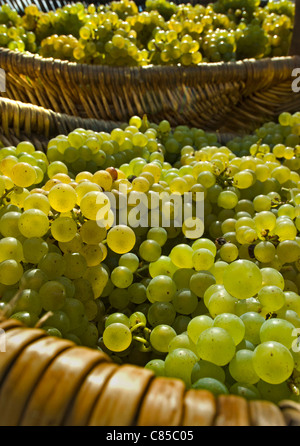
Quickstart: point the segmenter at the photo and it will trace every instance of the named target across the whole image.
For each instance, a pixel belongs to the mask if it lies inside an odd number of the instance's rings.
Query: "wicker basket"
[[[33,104],[62,113],[88,118],[117,121],[127,121],[133,115],[147,114],[149,120],[155,123],[167,118],[172,125],[187,124],[209,130],[225,132],[243,132],[255,129],[266,121],[275,119],[283,111],[294,112],[300,110],[300,93],[292,92],[292,70],[300,67],[300,1],[296,0],[297,7],[293,37],[289,57],[256,60],[252,59],[229,63],[207,63],[192,67],[152,66],[146,67],[114,67],[80,64],[51,59],[45,59],[37,55],[21,53],[0,48],[0,67],[6,71],[6,91],[2,96],[15,100]]]
[[[182,380],[155,376],[151,371],[137,366],[114,364],[106,354],[84,347],[78,347],[70,341],[48,336],[41,328],[26,328],[17,321],[11,319],[0,323],[0,329],[6,343],[6,352],[0,353],[0,426],[196,426],[300,426],[300,405],[292,401],[282,401],[278,406],[268,401],[248,401],[241,397],[233,395],[221,395],[217,397],[205,390],[186,390]]]

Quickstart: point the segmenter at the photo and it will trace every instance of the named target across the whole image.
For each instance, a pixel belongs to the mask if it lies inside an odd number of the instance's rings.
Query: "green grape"
[[[131,302],[135,304],[141,304],[147,300],[146,290],[146,286],[142,283],[134,282],[133,284],[128,287],[129,297]]]
[[[67,315],[64,311],[60,310],[55,310],[57,311],[53,311],[51,315],[50,315],[42,326],[44,329],[44,325],[53,327],[60,331],[64,338],[68,333],[70,329],[70,321]]]
[[[190,279],[189,286],[189,287],[193,293],[194,292],[198,297],[203,297],[206,290],[212,285],[216,284],[216,280],[212,273],[211,273],[207,271],[201,271],[192,275]]]
[[[34,264],[38,264],[43,257],[48,253],[48,245],[46,241],[39,237],[32,237],[34,238],[29,238],[24,241],[23,246],[23,250],[24,258],[25,262]]]
[[[109,248],[114,252],[120,254],[124,254],[132,250],[136,242],[136,238],[135,234],[133,230],[127,226],[123,225],[118,225],[113,227],[108,231],[107,238],[107,243]]]
[[[200,238],[195,241],[194,241],[192,245],[192,249],[195,251],[199,249],[207,249],[211,251],[214,256],[216,256],[217,250],[215,243],[209,239],[205,238]]]
[[[261,399],[261,395],[255,385],[249,385],[242,383],[234,383],[229,389],[230,394],[236,395],[246,399],[247,400],[259,400]]]
[[[176,286],[173,280],[168,276],[164,275],[160,275],[151,279],[147,288],[147,296],[150,302],[153,303],[157,301],[160,302],[171,302],[174,297],[177,290]]]
[[[272,319],[267,320],[261,325],[260,332],[260,341],[262,342],[275,341],[285,346],[289,349],[291,349],[293,340],[293,332],[295,328],[293,324],[283,319],[278,318]]]
[[[10,177],[16,186],[23,187],[27,187],[32,186],[35,182],[37,177],[36,174],[34,167],[29,164],[25,162],[19,162],[13,166],[10,172]]]
[[[214,323],[213,319],[210,316],[206,315],[200,315],[193,318],[192,318],[187,327],[187,333],[189,337],[194,344],[196,344],[198,340],[201,333],[208,328],[212,327]]]
[[[197,297],[191,290],[187,289],[181,289],[176,292],[176,293],[172,300],[172,303],[177,313],[187,315],[191,314],[196,308],[198,304],[198,299]]]
[[[245,333],[245,326],[243,322],[239,317],[234,314],[228,313],[223,313],[218,315],[214,318],[213,325],[213,326],[218,327],[224,328],[232,337],[234,341],[236,346],[243,340]]]
[[[207,307],[211,316],[214,318],[218,315],[222,314],[223,313],[233,313],[235,310],[236,303],[236,299],[227,292],[220,290],[222,291],[218,291],[214,292],[208,301],[207,306]]]
[[[161,325],[156,325],[152,330],[150,336],[150,342],[153,348],[157,351],[164,353],[168,352],[169,343],[170,343],[172,339],[176,337],[176,332],[171,326],[163,324],[159,324]]]
[[[32,193],[26,197],[23,204],[24,210],[33,209],[38,209],[45,213],[47,216],[50,210],[50,205],[47,197],[41,193]]]
[[[63,337],[61,332],[55,327],[48,326],[44,326],[42,327],[46,332],[48,336],[50,336],[62,338]]]
[[[105,268],[104,268],[101,264],[93,267],[88,267],[84,273],[83,278],[87,279],[92,285],[93,290],[95,299],[101,296],[101,294],[103,291],[108,281],[108,274]]]
[[[103,333],[103,341],[105,346],[110,350],[116,352],[120,352],[126,350],[130,345],[132,341],[132,335],[130,330],[124,323],[116,322],[111,324],[106,327]]]
[[[55,279],[59,282],[65,287],[66,294],[66,298],[67,297],[73,298],[75,294],[75,284],[68,278],[64,276],[62,276]]]
[[[58,217],[52,222],[51,227],[51,233],[54,239],[60,242],[68,242],[72,240],[75,236],[77,232],[77,225],[75,221],[71,218],[67,217]]]
[[[37,209],[28,209],[22,213],[18,221],[18,228],[22,235],[28,238],[37,237],[43,237],[47,232],[49,228],[49,221],[47,215],[43,212]]]
[[[150,305],[148,310],[147,317],[149,324],[153,327],[157,326],[162,324],[171,326],[174,322],[176,315],[176,310],[171,302],[161,302],[157,301]]]
[[[146,240],[141,243],[141,244],[139,248],[139,254],[142,259],[148,262],[154,262],[158,260],[161,255],[161,246],[154,240]]]
[[[225,385],[225,384],[214,378],[208,377],[204,377],[197,380],[193,383],[192,388],[197,390],[202,389],[207,390],[217,396],[220,395],[225,394],[229,394],[228,388]]]
[[[262,280],[262,287],[269,286],[276,286],[283,290],[284,290],[284,279],[281,273],[275,269],[270,267],[264,267],[266,268],[261,268]]]
[[[132,271],[128,268],[124,266],[119,266],[115,268],[114,268],[112,272],[110,277],[112,282],[116,287],[121,288],[127,288],[132,284],[133,280],[133,275]]]
[[[255,246],[254,251],[254,255],[257,260],[262,263],[266,263],[273,262],[271,261],[275,259],[276,249],[272,242],[266,241],[261,241]]]
[[[189,350],[184,348],[178,348],[168,353],[165,359],[165,376],[169,377],[176,378],[183,380],[187,387],[187,388],[191,388],[191,375],[193,368],[195,364],[198,360],[196,354]]]
[[[23,247],[19,240],[13,237],[5,237],[0,240],[0,262],[3,262],[5,260],[9,260],[11,259],[20,262],[23,260]]]
[[[13,285],[17,283],[21,278],[24,272],[22,264],[12,259],[8,259],[3,261],[0,263],[0,283],[4,285]]]
[[[147,233],[147,239],[156,241],[161,247],[164,246],[167,240],[167,233],[166,229],[161,227],[156,227],[158,228],[150,228],[148,232]]]
[[[165,376],[164,365],[164,360],[160,359],[153,359],[146,363],[145,368],[151,370],[155,375],[156,376]]]
[[[174,322],[173,322],[172,326],[175,330],[177,334],[181,334],[187,331],[187,327],[191,320],[191,318],[190,316],[182,315],[178,314],[175,318]]]
[[[80,228],[80,235],[83,242],[87,244],[91,244],[93,245],[99,243],[101,243],[106,237],[107,232],[105,228],[98,225],[96,221],[90,220],[88,220],[84,222]]]
[[[261,288],[257,295],[257,298],[266,311],[271,312],[280,310],[284,305],[285,303],[285,297],[284,293],[280,287],[276,286],[269,285]]]
[[[233,243],[228,242],[221,246],[221,247],[219,251],[220,257],[222,260],[228,263],[230,263],[234,261],[238,258],[239,252],[238,247]]]
[[[296,241],[292,240],[284,240],[279,243],[276,249],[276,253],[280,262],[282,262],[282,264],[295,262],[299,259],[300,255],[300,246]]]
[[[260,329],[265,320],[261,315],[253,311],[243,313],[240,317],[243,322],[245,326],[245,340],[249,340],[252,344],[257,345],[260,343]]]
[[[194,251],[192,257],[193,266],[196,271],[199,271],[208,270],[213,266],[214,262],[214,256],[210,250],[205,248],[201,248]]]
[[[40,269],[36,268],[34,269],[29,269],[25,271],[20,279],[19,286],[21,290],[26,289],[31,289],[37,291],[39,291],[40,287],[49,280],[45,272]]]
[[[225,288],[231,295],[239,299],[243,299],[247,298],[252,297],[257,294],[260,289],[262,285],[262,274],[259,268],[252,262],[248,260],[237,260],[233,262],[227,266],[224,272],[224,276],[223,280]]]
[[[257,384],[257,389],[260,393],[261,397],[259,397],[269,401],[270,401],[276,404],[277,404],[281,401],[288,399],[290,399],[291,395],[291,393],[286,382],[283,382],[279,384],[273,384],[263,381],[265,380],[260,380]]]
[[[122,254],[119,260],[119,266],[123,266],[129,268],[132,273],[136,272],[137,269],[139,265],[139,258],[133,253]]]
[[[41,313],[42,309],[42,305],[40,297],[37,291],[30,289],[23,289],[18,297],[15,305],[13,311],[16,312],[20,312],[24,311],[29,313],[33,313],[37,315],[37,316]]]
[[[233,339],[231,335],[224,329],[220,327],[211,327],[203,331],[198,338],[196,346],[197,346],[197,351],[200,358],[211,362],[219,366],[223,366],[229,363],[233,357],[235,353],[235,344]]]
[[[85,218],[98,222],[96,223],[100,226],[106,227],[108,221],[108,212],[110,209],[110,203],[108,197],[104,193],[97,191],[92,191],[84,194],[80,202],[80,207],[81,211]]]
[[[181,332],[180,334],[176,334],[176,335],[170,342],[168,347],[168,351],[170,352],[176,349],[181,348],[187,349],[192,351],[193,352],[197,355],[196,346],[191,340],[187,333],[188,332]]]
[[[82,278],[85,273],[87,269],[87,263],[85,257],[81,254],[77,252],[73,252],[75,253],[68,253],[64,254],[63,258],[65,262],[65,266],[64,275],[68,278],[72,280]]]
[[[109,296],[109,302],[112,307],[121,311],[128,307],[130,301],[130,297],[129,292],[125,289],[120,288],[117,288],[113,289]]]
[[[66,292],[64,286],[59,282],[50,280],[44,284],[40,287],[39,292],[43,309],[47,311],[52,311],[61,310],[64,305],[66,297]]]
[[[254,369],[253,362],[253,358],[254,352],[250,350],[246,349],[242,349],[237,351],[235,355],[232,359],[229,364],[229,371],[233,379],[239,382],[247,384],[255,384],[261,379],[256,373]]]
[[[61,183],[53,186],[50,190],[48,195],[48,199],[51,206],[55,211],[60,212],[67,212],[72,210],[75,206],[77,197],[75,191],[71,185],[67,184]]]
[[[21,233],[19,229],[18,223],[22,213],[14,211],[10,211],[1,216],[0,221],[0,231],[3,237],[17,237],[22,234]]]
[[[254,351],[253,356],[253,363],[254,369],[258,376],[264,381],[271,384],[278,384],[282,383],[288,379],[292,373],[294,367],[294,363],[292,355],[286,346],[275,341],[267,341],[269,342],[264,342],[258,345]]]
[[[174,265],[169,257],[164,255],[159,257],[156,261],[150,263],[149,266],[149,272],[151,277],[153,278],[159,275],[166,275],[173,278],[174,274],[177,270],[177,267]]]
[[[72,332],[83,324],[86,317],[85,314],[85,309],[83,303],[78,300],[79,299],[65,297],[64,303],[61,309],[60,310],[64,312],[68,317],[70,322],[70,331]],[[64,287],[63,286],[58,282],[60,286]]]
[[[224,383],[225,381],[225,373],[222,367],[219,366],[208,361],[202,360],[200,360],[194,365],[191,376],[192,383],[194,383],[200,379],[203,378],[212,378],[217,380],[220,382]]]
[[[54,252],[48,252],[47,254],[42,257],[38,264],[38,268],[45,272],[49,279],[52,280],[57,278],[66,273],[66,267],[67,263],[66,262],[65,257],[58,253]]]
[[[19,321],[23,324],[29,327],[34,327],[38,321],[38,317],[36,314],[32,313],[32,314],[26,311],[23,311],[12,314],[10,317],[11,319],[15,319]]]
[[[180,268],[193,268],[193,266],[192,257],[194,252],[192,248],[189,245],[185,244],[179,244],[172,249],[170,253],[170,258],[174,265]]]
[[[190,279],[191,277],[195,272],[192,268],[178,268],[180,269],[176,269],[172,275],[172,278],[176,285],[178,290],[185,288],[189,288]],[[149,266],[149,271],[151,276],[151,263]]]

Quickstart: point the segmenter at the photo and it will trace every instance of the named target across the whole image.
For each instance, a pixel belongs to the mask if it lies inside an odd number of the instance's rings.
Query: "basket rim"
[[[74,76],[82,75],[92,81],[95,80],[100,81],[112,77],[117,77],[119,83],[134,82],[161,83],[166,82],[168,86],[173,82],[198,83],[200,80],[214,82],[230,80],[245,80],[250,77],[257,78],[263,71],[271,77],[281,80],[295,68],[299,68],[300,64],[300,55],[292,55],[277,57],[257,59],[250,58],[231,62],[205,62],[195,66],[182,67],[184,66],[153,65],[137,67],[120,67],[104,65],[83,64],[54,58],[44,58],[38,54],[27,52],[21,52],[0,47],[0,67],[5,69],[6,67],[13,68],[14,71],[29,75],[35,72],[47,72],[48,75],[59,73],[59,75]]]

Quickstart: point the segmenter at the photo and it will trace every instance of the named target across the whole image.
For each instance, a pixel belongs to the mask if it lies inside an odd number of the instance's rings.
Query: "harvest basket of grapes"
[[[133,115],[128,123],[118,124],[61,115],[34,105],[0,99],[0,112],[2,127],[0,161],[0,425],[177,426],[277,426],[300,425],[299,374],[300,281],[299,266],[299,136],[295,135],[300,122],[299,113],[280,115],[279,122],[268,122],[249,135],[220,142],[215,134],[186,126],[171,127],[166,119],[157,124]],[[157,192],[181,194],[191,191],[193,208],[202,202],[205,207],[203,233],[188,233],[188,221],[177,227],[173,214],[173,224],[135,227],[131,219],[139,204],[131,199],[143,192],[150,202]],[[191,142],[175,154],[167,152],[168,141],[179,131]],[[127,225],[119,221],[125,199],[131,205]],[[135,142],[134,147],[120,150],[122,135]],[[161,217],[172,209],[171,200],[159,204]],[[268,143],[275,135],[281,135],[281,143]],[[99,214],[109,204],[110,210]]]
[[[271,2],[261,8],[257,0],[221,0],[209,5],[178,5],[162,0],[147,0],[144,12],[140,11],[135,3],[129,0],[84,8],[80,3],[64,6],[56,11],[43,12],[34,6],[28,6],[23,13],[11,12],[7,4],[1,7],[0,66],[6,72],[6,91],[4,97],[41,106],[55,111],[83,117],[126,122],[133,115],[147,115],[153,123],[166,118],[172,126],[186,123],[209,130],[225,132],[245,132],[253,130],[267,120],[274,119],[283,111],[295,112],[299,109],[300,97],[295,68],[299,68],[299,11],[295,13],[295,3],[291,1]]]

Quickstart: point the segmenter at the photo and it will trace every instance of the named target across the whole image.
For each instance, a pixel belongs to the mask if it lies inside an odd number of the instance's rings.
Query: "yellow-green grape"
[[[194,267],[196,271],[205,270],[209,270],[213,265],[215,260],[214,256],[210,250],[205,248],[201,248],[194,251],[192,257],[193,267]]]
[[[29,209],[24,211],[20,217],[18,221],[18,227],[22,235],[28,238],[37,237],[43,237],[47,232],[49,228],[49,221],[47,215],[43,211],[36,209]]]
[[[91,181],[95,183],[101,187],[104,191],[110,191],[113,183],[112,176],[105,170],[100,170],[96,172],[95,172]]]
[[[224,329],[220,327],[212,327],[208,328],[201,333],[197,341],[196,345],[198,354],[200,358],[211,362],[219,366],[223,366],[229,363],[234,356],[236,348],[234,341],[231,335]]]
[[[168,353],[165,359],[165,376],[177,378],[183,380],[187,387],[187,388],[191,388],[191,374],[194,366],[199,359],[195,353],[188,349],[184,348],[177,348]]]
[[[117,225],[111,228],[110,228],[107,234],[107,243],[109,248],[114,252],[118,254],[124,254],[132,250],[134,246],[136,241],[136,237],[134,231],[129,227],[125,225]]]
[[[51,227],[51,233],[54,239],[60,242],[68,242],[72,240],[75,236],[77,232],[77,225],[75,221],[71,218],[67,217],[58,217],[52,222]]]
[[[76,197],[77,199],[76,193],[72,186],[68,184],[61,183],[52,187],[48,195],[49,202],[51,206],[55,211],[60,212],[66,212],[71,211],[75,207],[76,203]]]
[[[282,344],[275,341],[267,341],[269,342],[264,342],[258,345],[254,351],[253,358],[253,363],[254,369],[260,379],[271,384],[280,384],[287,380],[292,374],[294,366],[294,362],[293,357],[289,349]]]
[[[10,172],[10,176],[15,185],[20,187],[24,187],[26,188],[35,184],[37,176],[36,172],[34,168],[34,167],[27,163],[23,162],[19,162],[12,167]]]
[[[169,345],[172,339],[176,337],[176,332],[173,328],[168,325],[162,324],[158,325],[156,325],[152,330],[150,334],[150,342],[152,346],[155,350],[159,352],[166,353],[168,352]]]
[[[23,246],[24,261],[28,263],[37,264],[48,252],[48,245],[46,241],[39,237],[32,237],[34,238],[29,238],[24,241]]]
[[[234,314],[230,313],[223,313],[218,315],[214,318],[213,325],[214,326],[223,328],[228,331],[228,332],[232,337],[235,343],[235,345],[237,345],[243,340],[245,333],[245,326],[243,322],[239,317]]]
[[[95,299],[101,296],[101,294],[103,291],[108,281],[108,274],[105,268],[100,264],[100,265],[95,266],[91,267],[87,267],[87,268],[83,275],[83,278],[87,279],[91,284],[93,289]]]
[[[123,323],[116,322],[111,324],[106,327],[103,333],[103,341],[105,346],[110,350],[116,352],[120,352],[126,350],[130,345],[132,341],[132,335],[130,330],[128,326]]]
[[[87,244],[91,244],[93,245],[102,242],[106,237],[107,232],[106,228],[99,226],[96,221],[90,220],[88,220],[84,222],[80,228],[80,234],[83,242]]]
[[[133,280],[133,275],[132,271],[128,268],[124,266],[118,266],[112,270],[111,275],[110,277],[112,282],[116,287],[121,288],[127,288],[132,284]]]
[[[13,237],[5,237],[0,240],[0,262],[11,259],[20,262],[23,260],[23,247],[21,242],[15,238]]]
[[[101,187],[97,184],[89,180],[85,181],[81,181],[75,188],[76,193],[77,195],[76,204],[79,205],[83,196],[89,192],[101,192]]]
[[[121,255],[121,257],[119,259],[119,266],[123,266],[128,268],[131,272],[135,273],[138,268],[140,261],[138,257],[138,256],[133,253],[128,253]]]
[[[38,209],[45,213],[47,216],[50,210],[50,205],[47,197],[44,195],[40,193],[34,193],[29,195],[25,198],[23,205],[24,209],[24,210],[33,209]]]
[[[253,358],[254,352],[250,350],[246,349],[242,349],[237,351],[235,355],[232,359],[229,364],[229,370],[230,374],[235,381],[247,384],[256,384],[260,379],[260,378],[255,371],[253,363]]]
[[[211,240],[206,238],[200,238],[198,239],[192,243],[192,249],[195,251],[199,249],[207,249],[211,251],[214,256],[216,256],[217,250],[215,243]]]
[[[65,257],[60,254],[61,253],[53,252],[48,252],[47,254],[42,257],[38,264],[38,268],[45,272],[50,280],[53,280],[59,277],[65,273],[66,269],[66,262]]]
[[[82,278],[87,269],[87,263],[85,257],[80,253],[76,252],[72,252],[70,253],[65,253],[63,257],[65,262],[65,268],[64,275],[68,278],[72,280]]]
[[[262,276],[262,287],[267,286],[276,286],[280,288],[282,290],[284,290],[284,279],[281,273],[275,269],[270,267],[265,267],[260,269]]]
[[[260,342],[260,329],[262,325],[265,321],[264,317],[262,316],[258,313],[254,311],[248,311],[243,314],[240,317],[243,322],[245,326],[245,334],[244,338],[249,341],[254,345],[258,345]]]
[[[248,260],[237,260],[229,264],[226,268],[224,272],[223,282],[226,290],[233,296],[239,299],[245,299],[249,297],[254,297],[260,289],[262,285],[262,274],[259,268],[252,262]]]
[[[261,342],[274,341],[278,342],[284,345],[289,349],[291,349],[294,338],[293,336],[293,332],[295,328],[293,324],[286,320],[279,318],[272,318],[265,321],[262,325],[260,329],[260,338]]]
[[[228,242],[221,246],[220,251],[219,249],[220,258],[224,261],[228,263],[230,263],[234,261],[238,258],[239,254],[239,251],[237,246],[233,243]]]
[[[80,208],[83,215],[87,218],[98,222],[99,226],[107,227],[108,213],[110,209],[110,203],[108,198],[103,192],[92,191],[85,194],[82,198],[80,202]]]
[[[146,240],[141,243],[141,244],[139,248],[139,254],[142,259],[148,262],[154,262],[158,260],[161,255],[161,247],[157,241],[153,240]]]
[[[268,263],[273,261],[271,260],[274,260],[276,252],[276,248],[275,248],[274,244],[268,241],[261,241],[255,245],[254,251],[254,255],[257,260],[262,263]]]
[[[202,332],[208,328],[211,328],[213,325],[213,320],[210,316],[206,315],[200,315],[193,318],[192,319],[189,323],[187,327],[187,333],[189,337],[196,346],[199,337]]]
[[[8,259],[3,261],[0,263],[0,283],[4,285],[13,285],[17,283],[21,278],[24,272],[22,264],[12,259]]]
[[[225,373],[222,367],[216,365],[208,361],[203,360],[199,360],[194,366],[193,368],[191,377],[192,383],[194,383],[198,380],[202,378],[209,377],[216,379],[224,384],[225,380]]]
[[[280,310],[285,304],[285,296],[283,290],[277,286],[273,285],[266,285],[260,289],[258,293],[257,298],[265,310],[269,312],[272,312]]]
[[[153,303],[157,301],[162,302],[171,302],[177,290],[175,283],[170,276],[163,275],[159,275],[150,280],[147,289],[147,296],[150,302]]]
[[[185,244],[179,244],[172,249],[169,256],[174,265],[180,268],[193,268],[193,263],[192,258],[194,251],[189,245]]]
[[[102,244],[103,245],[99,244],[95,245],[85,245],[80,252],[85,258],[87,263],[87,266],[96,266],[104,260],[106,247]]]
[[[63,285],[57,281],[52,281],[50,280],[41,286],[39,290],[39,296],[40,294],[43,309],[47,311],[54,311],[59,310],[63,308],[65,302],[66,294],[65,289]]]

